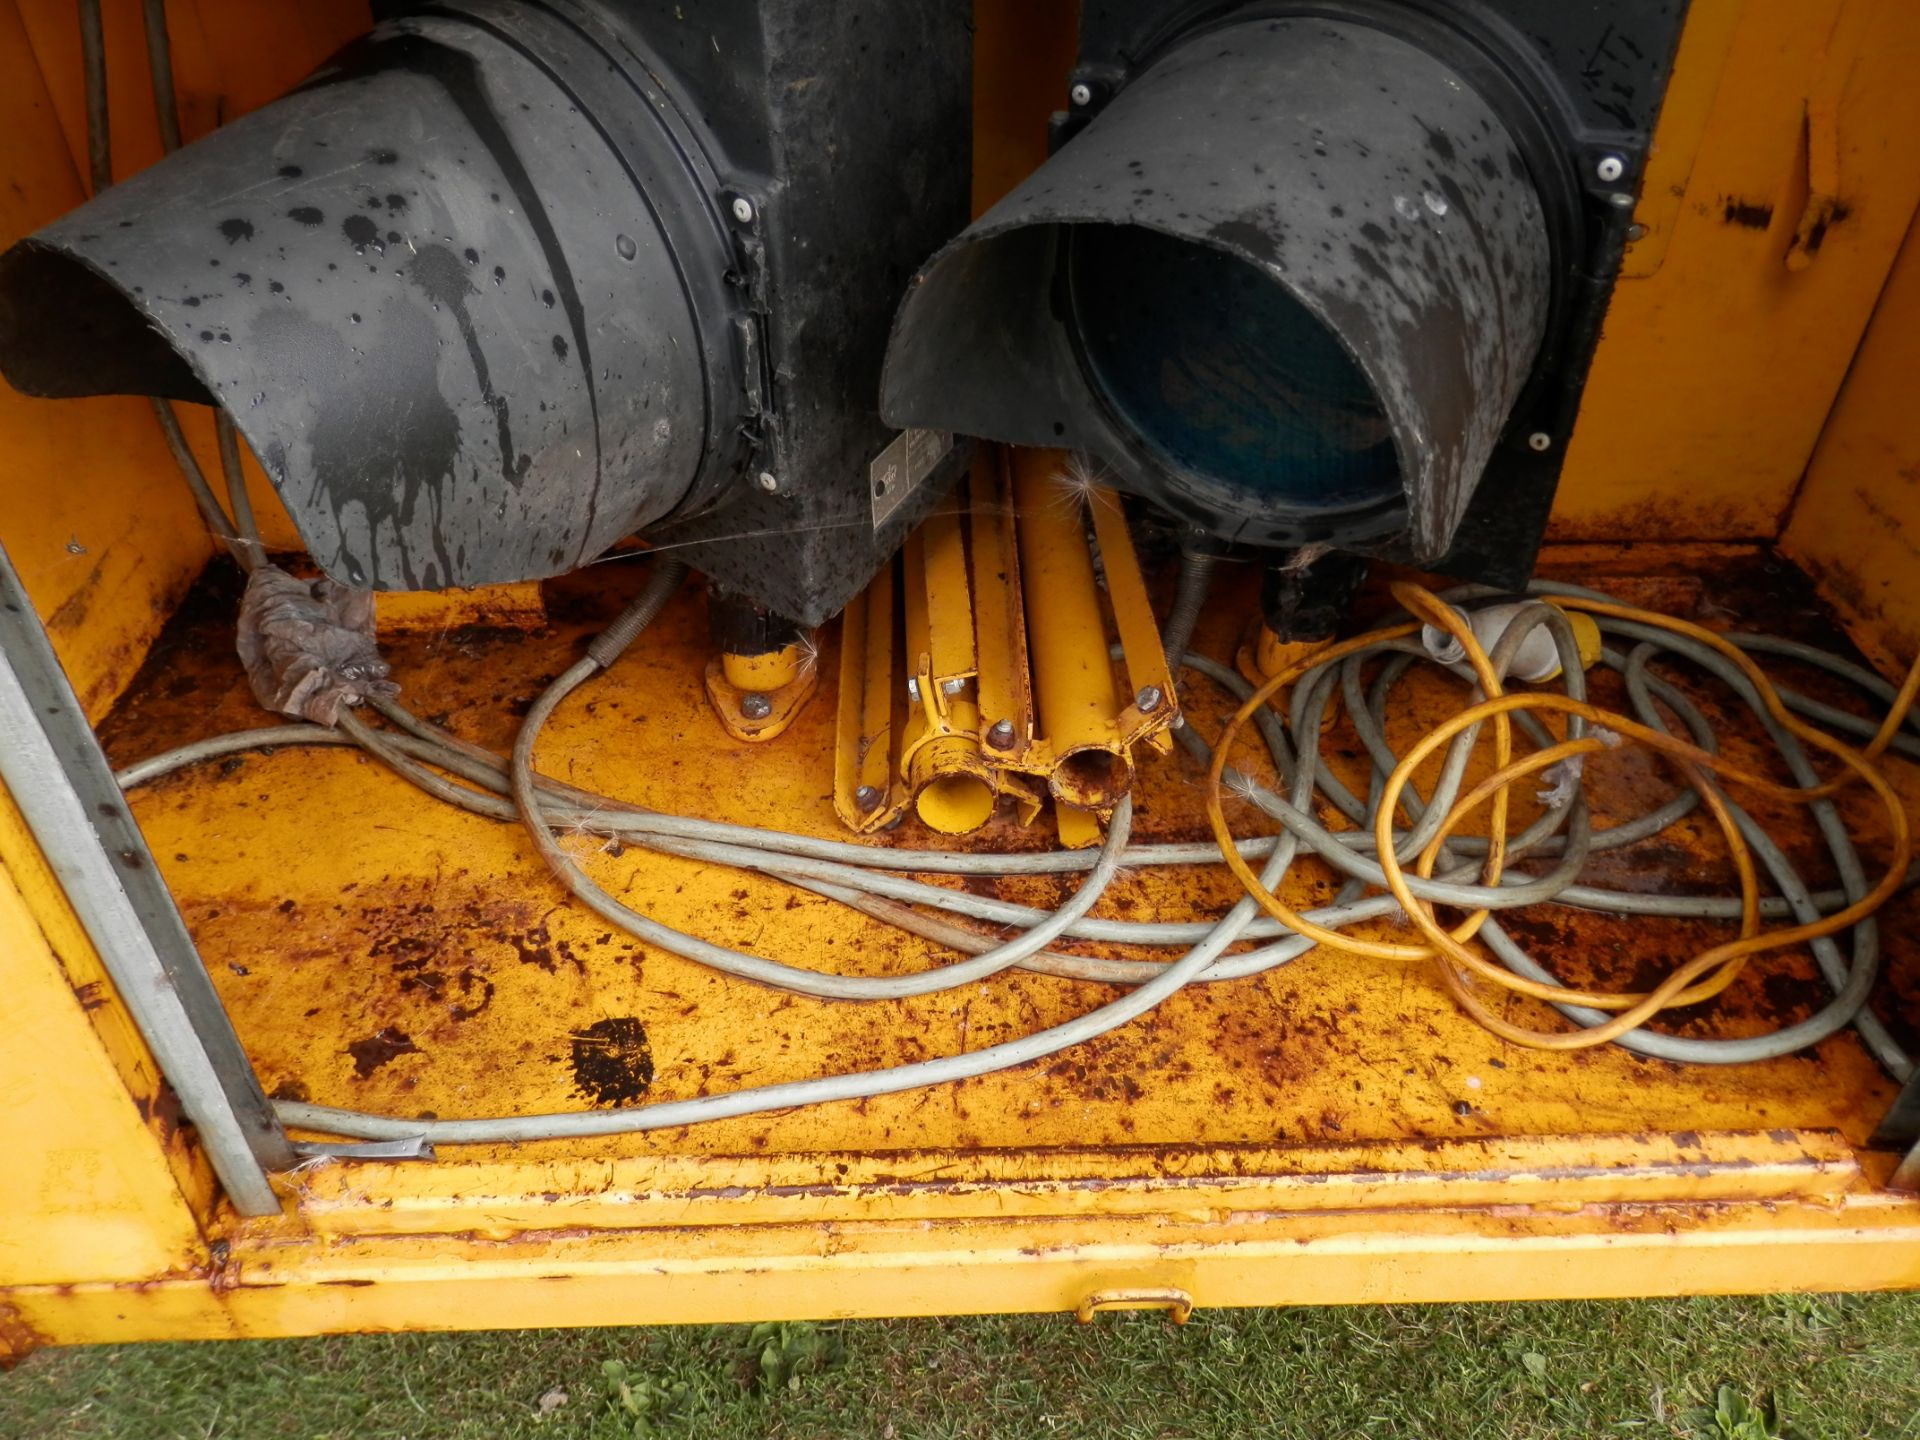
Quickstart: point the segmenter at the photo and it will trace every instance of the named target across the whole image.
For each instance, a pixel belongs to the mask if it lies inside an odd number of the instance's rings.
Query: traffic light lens
[[[1330,330],[1262,269],[1227,252],[1137,225],[1079,225],[1069,234],[1069,284],[1082,361],[1095,388],[1118,418],[1173,468],[1243,492],[1247,506],[1258,511],[1337,512],[1397,500],[1402,487],[1388,420],[1364,374]]]

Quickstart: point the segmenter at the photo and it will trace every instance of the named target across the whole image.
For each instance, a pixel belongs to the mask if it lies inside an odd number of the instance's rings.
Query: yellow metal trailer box
[[[0,793],[0,1354],[60,1343],[325,1332],[1044,1310],[1655,1294],[1920,1286],[1920,1200],[1881,1131],[1903,1088],[1853,1027],[1775,1058],[1725,1065],[1509,1043],[1475,1022],[1434,969],[1318,950],[1246,978],[1186,986],[1132,1022],[1040,1060],[952,1082],[631,1133],[436,1145],[432,1160],[357,1152],[300,1129],[248,1188],[216,1166],[136,1017],[197,1002],[156,970],[151,994],[124,994],[104,952],[152,879],[162,880],[260,1091],[272,1100],[418,1120],[607,1111],[963,1054],[1069,1021],[1128,988],[1015,968],[960,987],[858,1004],[729,977],[623,932],[567,895],[521,827],[438,804],[356,748],[250,748],[174,771],[111,800]],[[1852,653],[1896,683],[1920,645],[1920,231],[1920,9],[1892,0],[1691,0],[1537,570],[1717,632],[1754,630]],[[71,692],[10,721],[9,747],[93,733],[116,768],[207,737],[268,725],[232,647],[240,573],[209,537],[145,399],[40,400],[0,386],[0,540],[25,592],[8,635],[45,634]],[[658,812],[846,840],[836,801],[837,620],[769,679],[737,669],[713,683],[702,595],[682,589],[635,648],[551,716],[536,757],[552,778]],[[558,579],[379,599],[380,650],[416,714],[502,755],[530,704],[641,587],[651,563],[631,548]],[[551,842],[629,908],[719,944],[835,975],[899,976],[948,962],[951,949],[776,876],[619,842],[586,822]],[[0,0],[0,243],[28,235],[85,199],[89,136],[79,9],[69,0]],[[279,96],[370,22],[349,0],[170,0],[172,63],[187,140]],[[981,211],[1045,159],[1048,114],[1068,107],[1074,7],[974,0],[974,190]],[[1508,916],[1507,927],[1567,984],[1642,992],[1735,927],[1547,903]],[[1806,946],[1760,953],[1716,995],[1655,1027],[1695,1041],[1757,1035],[1814,1015],[1831,994]],[[1583,879],[1625,892],[1736,891],[1722,832],[1698,813],[1645,844],[1593,857]],[[139,3],[105,0],[112,175],[124,180],[161,156]],[[1205,765],[1141,739],[1132,756],[1135,843],[1210,842]],[[1216,864],[1121,868],[1094,914],[1123,921],[1212,920],[1243,894]],[[1920,900],[1904,889],[1880,909],[1873,1012],[1896,1043],[1920,1038]],[[1010,804],[985,828],[950,838],[913,813],[860,839],[878,847],[1042,851],[1057,843],[1050,811],[1024,827]],[[1629,818],[1673,793],[1673,772],[1629,745],[1591,759],[1595,814]],[[1251,574],[1224,570],[1191,648],[1231,665],[1256,614]],[[718,723],[713,704],[819,671],[772,739]],[[1054,910],[1074,892],[1071,875],[922,876],[994,901]],[[1392,714],[1399,751],[1460,708],[1463,690],[1429,675]],[[1872,875],[1900,829],[1856,786],[1838,804]],[[1182,722],[1211,745],[1237,703],[1218,682],[1185,678]],[[301,548],[274,489],[247,458],[250,498],[269,552]],[[1740,762],[1766,769],[1763,737],[1726,697],[1700,699]],[[1817,873],[1813,828],[1762,796],[1748,808]],[[1303,861],[1281,887],[1289,906],[1326,903],[1334,873]],[[1324,753],[1365,790],[1366,752],[1336,718]],[[1802,667],[1795,685],[1863,714],[1855,686]],[[1535,1029],[1561,1023],[1538,1001],[1503,991],[1498,1016]],[[181,408],[205,472],[220,468],[206,410]],[[1883,774],[1911,814],[1920,773],[1891,751]],[[1153,946],[1079,942],[1073,955],[1164,960]],[[1142,544],[1153,603],[1166,606],[1172,572]],[[939,571],[939,513],[907,560]],[[1229,790],[1236,834],[1276,828]],[[1387,943],[1418,936],[1386,918],[1357,931]],[[1359,601],[1362,617],[1385,613],[1384,570]],[[1619,677],[1593,672],[1596,701],[1623,704]],[[130,819],[145,851],[111,849]],[[8,672],[31,701],[30,656]]]

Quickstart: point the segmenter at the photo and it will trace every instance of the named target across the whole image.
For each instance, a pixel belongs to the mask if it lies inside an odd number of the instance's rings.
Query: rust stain
[[[457,979],[458,992],[465,998],[478,989],[479,997],[478,1002],[468,1006],[464,1001],[451,1007],[450,1013],[457,1020],[466,1020],[474,1018],[486,1010],[492,1003],[495,992],[494,983],[483,975],[478,975],[470,966],[461,970]]]
[[[1827,211],[1819,216],[1808,232],[1803,251],[1809,258],[1818,254],[1832,226],[1843,222],[1851,216],[1851,208],[1841,201],[1835,201]]]
[[[25,1322],[16,1308],[0,1301],[0,1373],[11,1370],[35,1351],[51,1342]]]
[[[134,1104],[143,1121],[153,1127],[163,1144],[171,1142],[182,1133],[186,1123],[182,1106],[177,1093],[169,1082],[161,1078],[152,1096],[134,1095]]]
[[[1880,649],[1904,661],[1920,650],[1920,633],[1901,623],[1887,602],[1884,588],[1892,577],[1884,575],[1878,577],[1878,585],[1844,562],[1829,563],[1816,554],[1807,554],[1802,563],[1874,636]],[[1884,533],[1897,536],[1905,532],[1901,522],[1884,514],[1878,517]],[[1905,559],[1908,565],[1920,562],[1920,553],[1909,543]],[[1876,508],[1863,489],[1855,493],[1869,510]]]
[[[422,1053],[409,1036],[391,1027],[385,1027],[375,1034],[346,1046],[346,1052],[353,1057],[356,1075],[362,1079],[369,1077],[379,1068],[403,1054]]]
[[[76,630],[86,622],[104,576],[106,552],[101,553],[81,583],[48,617],[45,627],[52,633],[63,634]]]

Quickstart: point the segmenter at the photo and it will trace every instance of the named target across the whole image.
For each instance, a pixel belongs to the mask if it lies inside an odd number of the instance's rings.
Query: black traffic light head
[[[930,500],[935,484],[875,509],[866,470],[892,439],[874,404],[889,317],[909,273],[967,218],[969,49],[964,10],[942,0],[857,0],[824,8],[793,0],[541,0],[386,5],[381,23],[292,92],[97,197],[0,256],[0,368],[19,389],[48,397],[131,391],[224,405],[263,464],[316,561],[339,581],[382,590],[543,578],[585,563],[640,530],[767,606],[812,624],[856,592]]]
[[[1677,32],[1678,0],[1595,9],[1524,0],[1368,0],[1240,5],[1088,0],[1069,113],[1057,118],[1054,157],[928,264],[900,309],[883,378],[882,411],[891,422],[1085,451],[1107,464],[1119,484],[1220,540],[1283,547],[1325,544],[1514,583],[1531,568],[1599,317],[1629,219],[1631,191]]]

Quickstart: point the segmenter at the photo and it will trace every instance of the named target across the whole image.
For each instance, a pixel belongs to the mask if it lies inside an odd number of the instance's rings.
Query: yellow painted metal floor
[[[628,939],[564,898],[520,831],[443,808],[351,750],[305,750],[227,759],[140,790],[133,806],[269,1092],[397,1115],[473,1116],[666,1099],[925,1058],[1022,1034],[1100,1004],[1111,991],[1020,973],[927,999],[854,1005],[810,1000],[723,978]],[[517,1159],[663,1154],[738,1155],[1213,1144],[1345,1144],[1581,1133],[1832,1127],[1863,1141],[1895,1092],[1849,1031],[1778,1062],[1732,1068],[1672,1066],[1612,1048],[1553,1055],[1504,1045],[1460,1015],[1429,971],[1312,954],[1255,980],[1192,988],[1126,1029],[1037,1066],[948,1087],[636,1137],[523,1147]],[[689,590],[612,672],[585,687],[546,730],[538,759],[548,773],[660,809],[840,836],[831,801],[831,683],[782,740],[759,747],[729,741],[707,709],[700,678],[706,655],[703,601]],[[877,974],[937,964],[946,953],[784,885],[582,837],[570,842],[615,895],[673,926],[818,967]],[[405,703],[467,737],[503,750],[527,704],[637,585],[642,566],[612,561],[549,587],[546,631],[469,625],[384,639]],[[1840,638],[1802,577],[1766,551],[1731,547],[1580,547],[1552,551],[1542,569],[1687,618],[1833,643]],[[212,733],[272,722],[254,706],[231,646],[234,582],[209,572],[102,731],[116,764]],[[1511,924],[1563,978],[1633,989],[1731,931],[1717,924],[1622,921],[1549,906]],[[1689,1035],[1747,1034],[1810,1014],[1823,992],[1806,955],[1763,956],[1720,1001],[1679,1018]],[[1695,823],[1594,865],[1597,883],[1650,890],[1723,884],[1727,876],[1704,826]],[[1096,913],[1138,919],[1215,915],[1237,892],[1217,867],[1124,874]],[[1198,768],[1179,755],[1143,758],[1136,838],[1203,839]],[[1920,1035],[1920,903],[1902,895],[1881,916],[1888,962],[1875,1004],[1906,1043]],[[1600,825],[1670,793],[1654,761],[1623,750],[1590,769]],[[1250,584],[1227,580],[1197,648],[1228,658],[1253,601]],[[1318,903],[1336,887],[1316,865],[1300,864],[1287,888],[1291,903]],[[1194,680],[1188,712],[1204,736],[1218,732],[1223,697]],[[1029,880],[995,886],[1008,899],[1055,904],[1069,881]],[[1051,845],[1046,818],[1027,833],[999,821],[974,844]],[[1457,695],[1440,681],[1419,690],[1403,739]],[[1787,848],[1818,884],[1829,876],[1797,821]],[[1807,690],[1849,704],[1846,689],[1795,674]],[[1870,870],[1874,829],[1870,802],[1857,807]],[[1920,775],[1898,760],[1888,765],[1911,799]],[[837,659],[830,625],[818,660],[831,678]],[[1515,1000],[1515,1017],[1541,1024],[1551,1013]],[[909,820],[894,843],[935,843]]]

